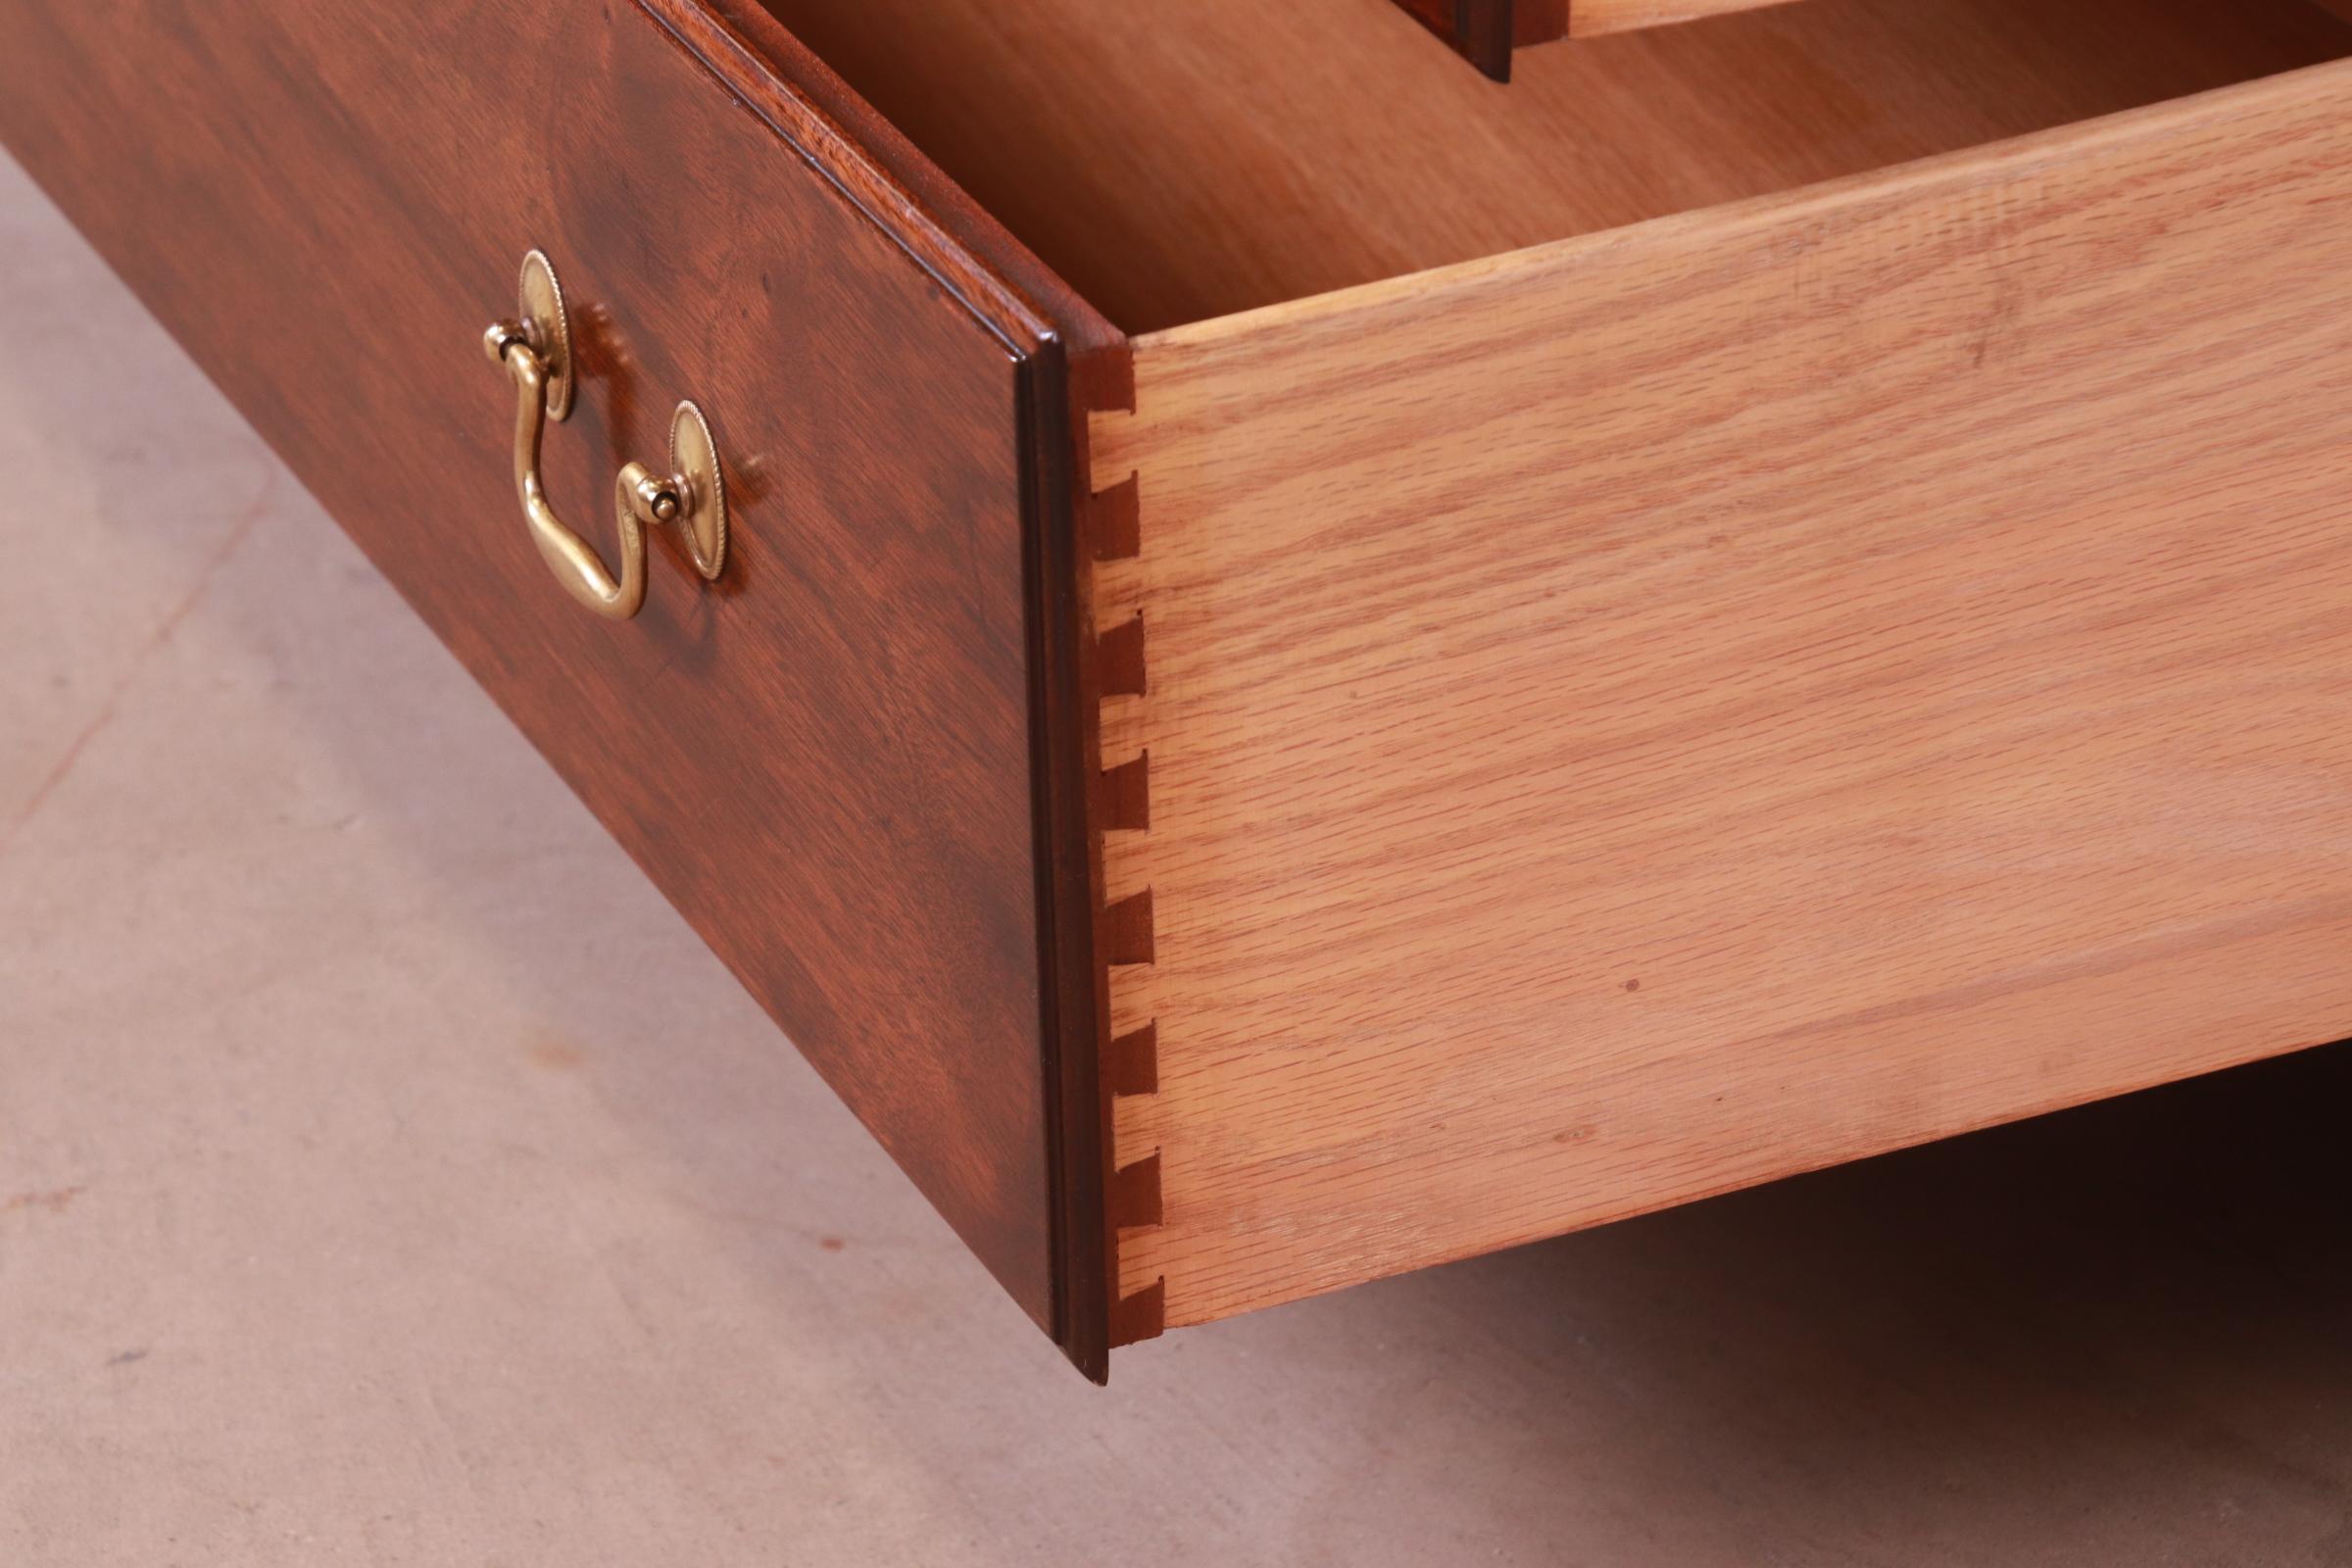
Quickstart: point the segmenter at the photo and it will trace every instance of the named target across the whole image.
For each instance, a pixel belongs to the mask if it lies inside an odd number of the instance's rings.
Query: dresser
[[[1117,1345],[2349,1035],[2352,1024],[2352,0],[1794,0],[1777,5],[1287,0],[0,0],[3,139],[697,928],[1030,1317],[1097,1379]]]

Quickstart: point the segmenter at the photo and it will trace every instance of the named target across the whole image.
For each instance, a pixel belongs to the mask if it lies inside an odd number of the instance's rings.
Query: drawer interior
[[[1808,0],[1524,54],[1507,88],[1464,71],[1389,0],[760,0],[766,7],[1118,326],[1143,333],[1994,141],[2352,54],[2352,24],[2320,0]]]

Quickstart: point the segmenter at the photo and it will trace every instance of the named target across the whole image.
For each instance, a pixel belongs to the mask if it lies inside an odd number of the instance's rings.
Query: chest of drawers
[[[758,996],[1027,1312],[1096,1377],[1114,1344],[2352,1033],[2352,22],[2314,0],[1818,0],[1525,50],[1507,87],[1466,69],[1390,0],[0,0],[0,133]]]

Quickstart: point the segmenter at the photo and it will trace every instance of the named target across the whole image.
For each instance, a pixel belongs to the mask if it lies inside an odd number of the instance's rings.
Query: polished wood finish
[[[792,1035],[1022,1306],[1100,1376],[1106,1330],[1089,869],[1076,689],[1065,361],[1115,337],[758,11],[727,17],[691,0],[564,10],[512,0],[360,8],[272,0],[207,6],[0,3],[0,44],[14,64],[0,133]],[[586,376],[582,407],[546,449],[558,504],[595,523],[619,464],[658,453],[671,404],[691,395],[715,423],[735,509],[733,560],[711,590],[664,538],[643,617],[618,628],[583,613],[552,582],[528,540],[507,476],[513,391],[479,355],[482,325],[513,309],[515,263],[540,246],[568,285]],[[631,955],[613,953],[612,984],[628,985]]]
[[[1149,824],[1108,834],[1108,892],[1152,898],[1152,956],[1113,979],[1114,1026],[1152,1029],[1152,1090],[1117,1099],[1116,1159],[1152,1169],[1157,1217],[1121,1234],[1124,1292],[1159,1291],[1169,1325],[1197,1322],[2289,1049],[2352,1031],[2352,315],[2341,308],[2351,240],[2352,65],[2344,62],[2002,147],[1136,341],[1137,413],[1095,421],[1094,475],[1140,492],[1140,551],[1095,571],[1098,621],[1147,627],[1149,689],[1105,708],[1104,759],[1149,758]]]
[[[1400,12],[1348,0],[764,0],[778,17],[1073,287],[1130,333],[1162,329],[1856,173],[2141,106],[2332,57],[2344,44],[2337,22],[2304,0],[1816,0],[1526,54],[1507,93],[1445,57]]]

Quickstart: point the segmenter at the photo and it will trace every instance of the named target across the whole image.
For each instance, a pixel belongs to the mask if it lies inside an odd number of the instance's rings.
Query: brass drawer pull
[[[723,568],[727,544],[725,502],[718,460],[708,423],[694,402],[680,402],[672,416],[667,473],[660,475],[632,461],[615,476],[614,505],[623,558],[617,581],[589,543],[559,518],[548,500],[541,472],[541,450],[548,420],[564,421],[571,411],[577,381],[563,293],[545,255],[534,249],[522,262],[519,319],[495,322],[484,335],[485,351],[512,378],[518,396],[514,442],[514,481],[534,541],[560,582],[576,601],[610,619],[626,620],[640,612],[646,591],[648,526],[677,525],[697,569],[706,580],[716,580]]]

